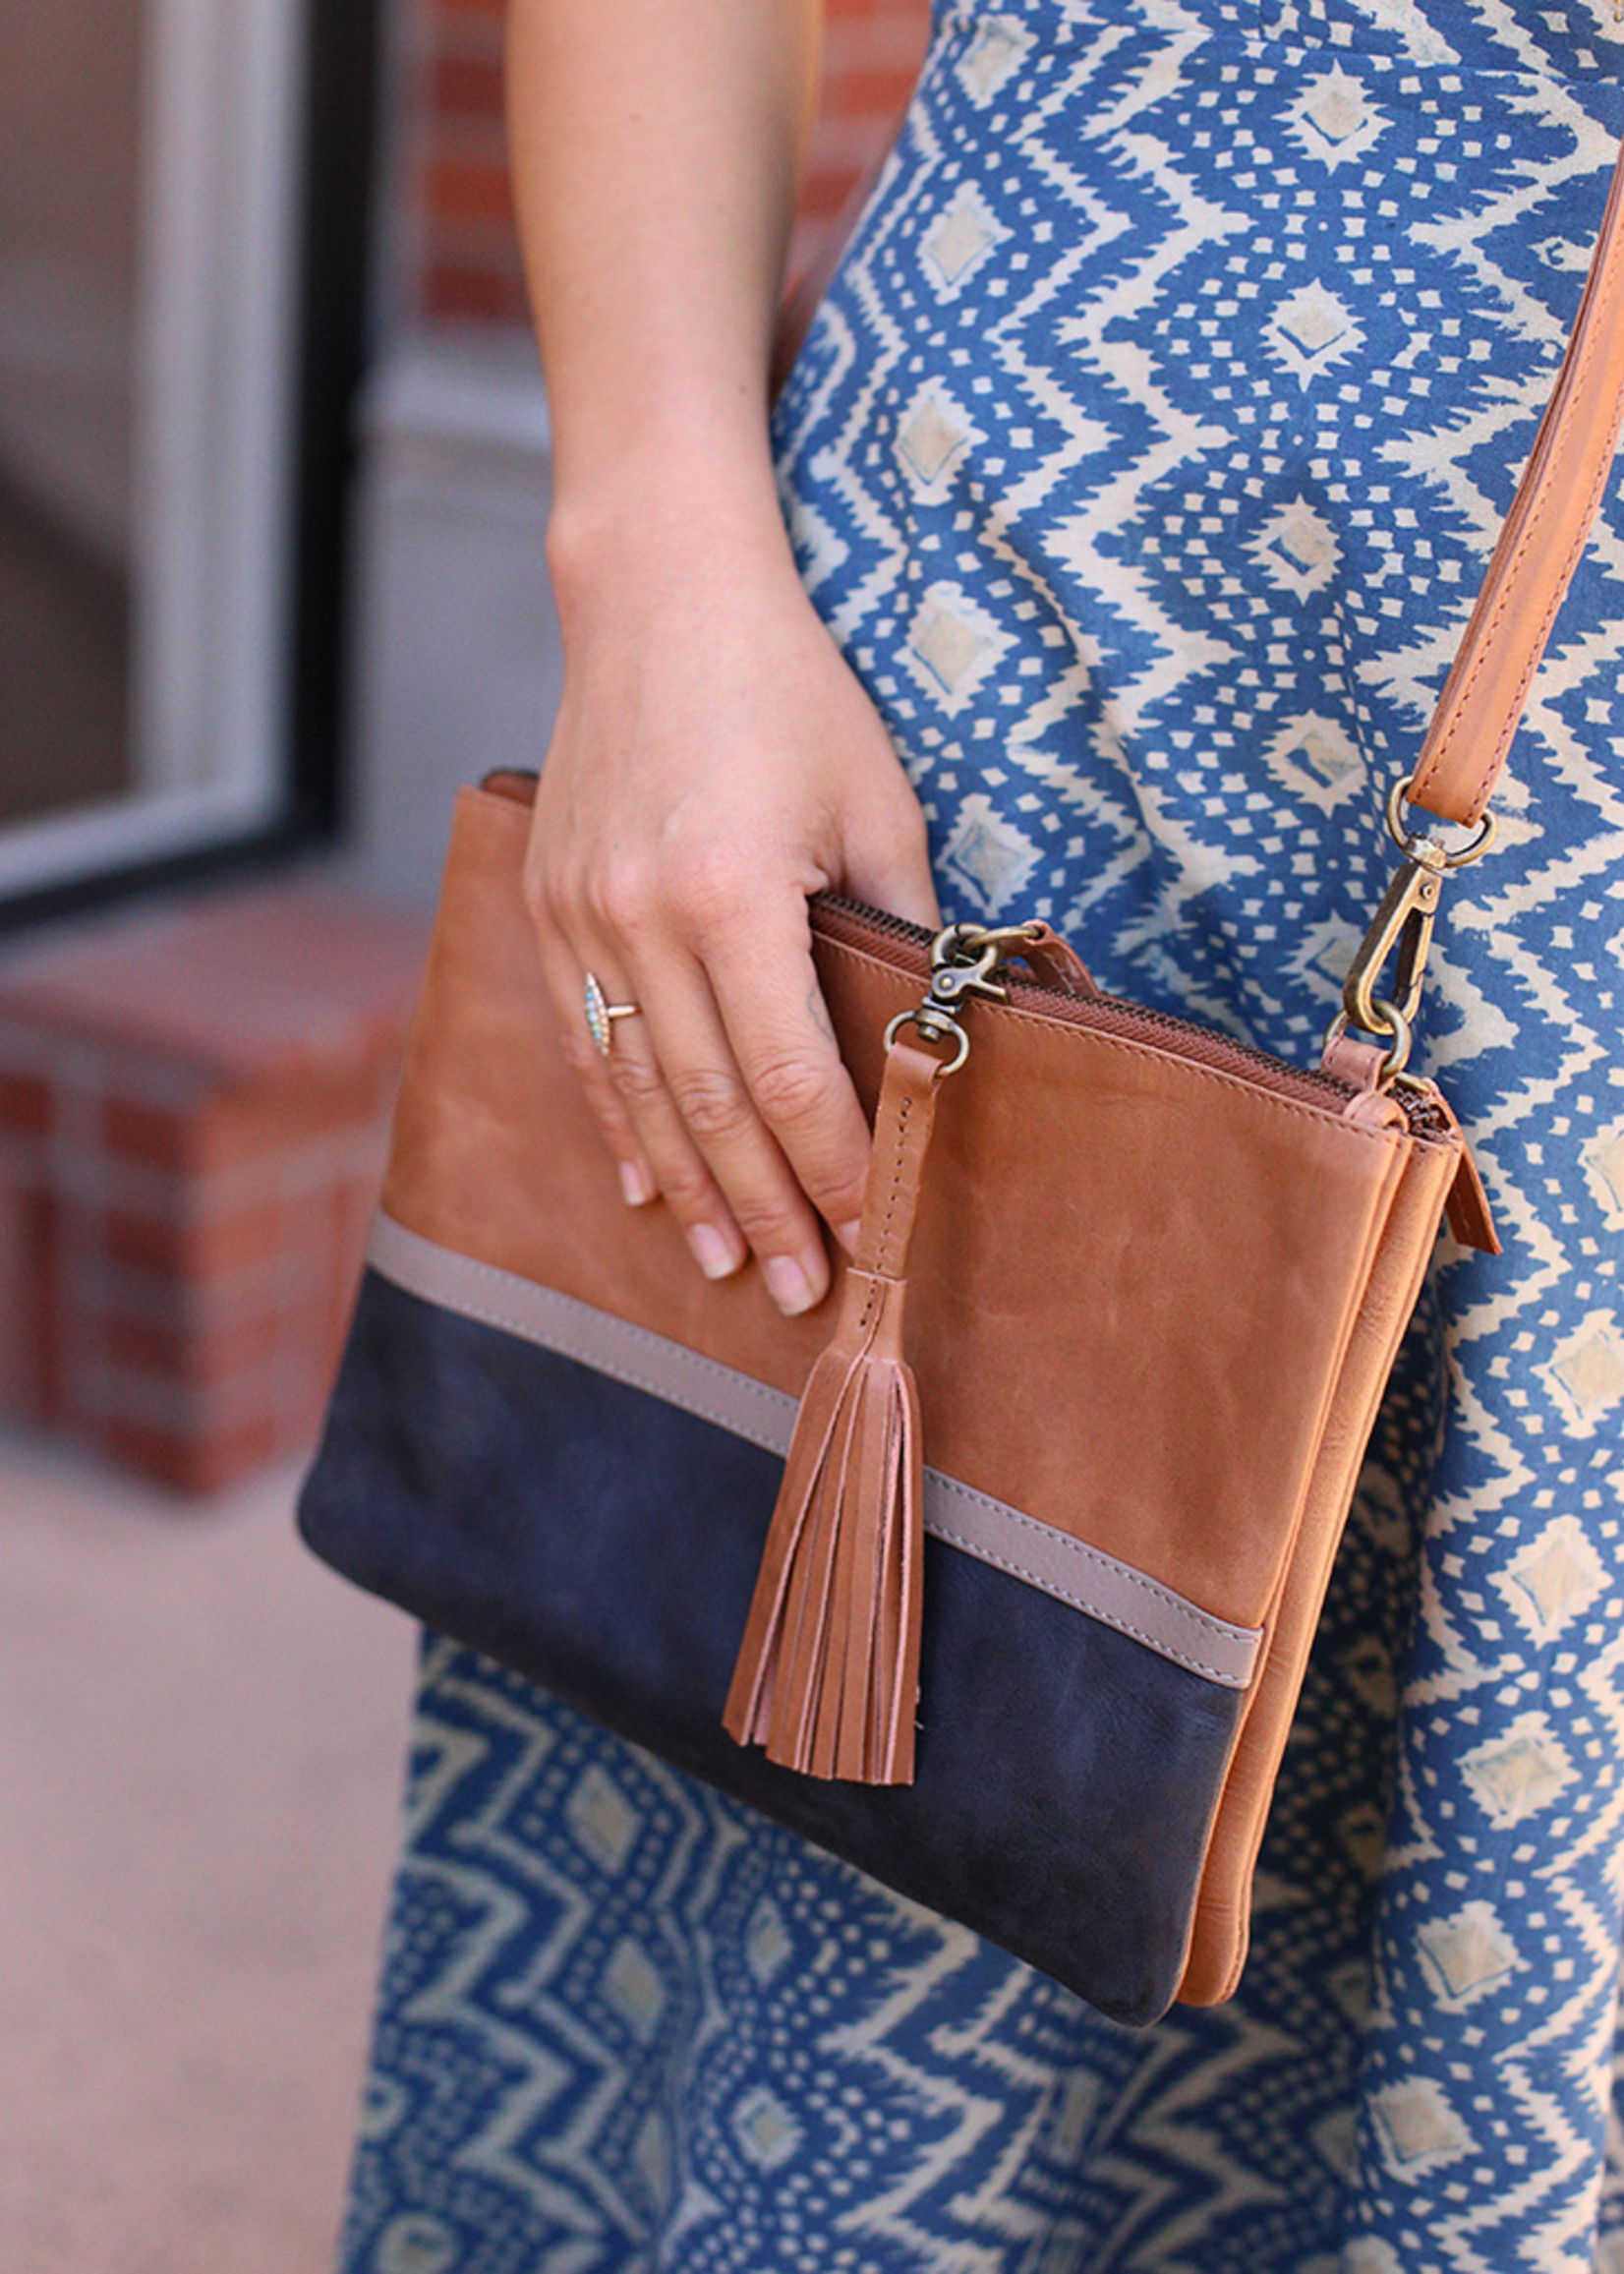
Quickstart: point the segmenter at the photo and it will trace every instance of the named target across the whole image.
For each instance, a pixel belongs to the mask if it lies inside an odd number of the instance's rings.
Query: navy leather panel
[[[309,1545],[353,1580],[536,1680],[605,1723],[1025,1958],[1120,2020],[1143,2024],[1167,2010],[1180,1978],[1205,1837],[1244,1701],[1038,1591],[929,1540],[917,1781],[888,1790],[801,1778],[729,1740],[720,1719],[783,1464],[718,1427],[486,1325],[438,1310],[369,1271],[299,1523]]]

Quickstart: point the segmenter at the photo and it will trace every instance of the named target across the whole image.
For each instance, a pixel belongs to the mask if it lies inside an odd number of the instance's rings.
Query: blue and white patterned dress
[[[1262,1857],[1252,1959],[1236,2003],[1127,2035],[1017,1963],[596,1730],[458,1647],[428,1646],[411,1800],[344,2258],[347,2274],[1482,2274],[1624,2267],[1624,2182],[1611,2147],[1624,1823],[1624,1055],[1618,1046],[1624,919],[1624,513],[1614,501],[1574,590],[1501,796],[1503,848],[1450,907],[1421,1047],[1472,1131],[1508,1246],[1498,1262],[1444,1250],[1377,1429]],[[779,410],[783,491],[808,587],[882,708],[929,814],[944,901],[957,913],[1049,915],[1112,989],[1220,1022],[1288,1057],[1311,1055],[1390,859],[1380,818],[1386,785],[1409,767],[1561,350],[1624,115],[1624,26],[1594,0],[947,0],[901,143]]]

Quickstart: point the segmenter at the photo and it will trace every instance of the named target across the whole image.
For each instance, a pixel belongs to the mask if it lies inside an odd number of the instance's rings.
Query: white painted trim
[[[150,0],[143,102],[143,219],[135,381],[131,796],[0,829],[0,892],[34,891],[84,875],[201,846],[270,821],[279,807],[285,755],[295,425],[294,405],[305,0]]]
[[[366,444],[357,497],[350,843],[358,881],[382,896],[429,908],[437,886],[455,790],[490,767],[538,765],[548,744],[563,681],[561,644],[546,564],[546,531],[551,492],[551,440],[536,348],[525,334],[479,335],[471,329],[402,336],[376,361],[364,391],[360,421]]]
[[[471,327],[443,327],[429,335],[407,336],[379,361],[364,392],[360,425],[370,443],[390,447],[417,445],[466,446],[483,458],[493,451],[510,453],[546,469],[551,466],[551,424],[537,352],[528,333],[493,333]]]
[[[247,792],[230,785],[104,802],[91,808],[0,828],[0,898],[18,897],[76,879],[175,856],[253,830],[271,819],[277,802],[274,792]]]
[[[143,157],[146,167],[144,266],[137,370],[134,745],[137,780],[145,791],[211,788],[268,806],[281,761],[287,656],[286,590],[291,522],[296,267],[304,10],[299,0],[152,0]]]

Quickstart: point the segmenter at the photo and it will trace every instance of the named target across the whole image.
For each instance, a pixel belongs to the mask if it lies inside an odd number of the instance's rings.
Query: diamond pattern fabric
[[[454,1645],[432,1643],[344,2268],[365,2274],[1572,2274],[1624,2271],[1618,1982],[1624,1864],[1624,1059],[1619,1049],[1624,908],[1624,509],[1613,499],[1559,622],[1501,798],[1502,845],[1447,909],[1421,1042],[1476,1143],[1508,1251],[1491,1262],[1444,1246],[1376,1429],[1261,1859],[1251,1963],[1235,2004],[1126,2035],[1027,1969],[605,1735]],[[899,144],[777,414],[785,510],[811,595],[878,702],[925,806],[950,913],[1048,916],[1111,989],[1216,1022],[1292,1059],[1312,1054],[1389,863],[1382,796],[1413,760],[1563,346],[1624,117],[1624,32],[1610,0],[949,0]]]

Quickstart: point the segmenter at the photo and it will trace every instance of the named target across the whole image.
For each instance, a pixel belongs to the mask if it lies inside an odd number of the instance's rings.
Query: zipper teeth
[[[1357,1094],[1354,1086],[1316,1069],[1298,1068],[1248,1043],[1203,1029],[1187,1020],[1102,994],[1091,1000],[1090,1010],[1108,1014],[1099,1023],[1108,1029],[1117,1025],[1130,1031],[1147,1026],[1178,1038],[1187,1060],[1225,1067],[1250,1078],[1269,1077],[1266,1086],[1291,1094],[1329,1094],[1345,1101]],[[817,894],[813,905],[844,921],[850,929],[870,938],[889,938],[920,948],[927,956],[935,935],[927,928],[838,893]],[[1077,999],[1019,972],[1010,974],[1020,991],[1040,997],[1071,1022],[1085,1026],[1097,1023],[1095,1019],[1079,1017]],[[1414,1128],[1443,1129],[1445,1121],[1424,1096],[1399,1086],[1393,1091]],[[540,782],[536,771],[512,769],[512,773],[533,784]]]
[[[1010,974],[1020,993],[1041,999],[1070,1022],[1108,1031],[1155,1031],[1179,1045],[1179,1055],[1195,1062],[1225,1068],[1277,1091],[1344,1102],[1358,1094],[1355,1086],[1319,1070],[1295,1067],[1252,1044],[1203,1028],[1176,1016],[1134,1005],[1104,994],[1084,1002],[1032,978]],[[823,892],[812,904],[838,918],[837,928],[916,947],[927,954],[935,936],[928,928],[837,894]],[[1400,1101],[1413,1124],[1430,1126],[1435,1119],[1425,1100],[1405,1094]]]

